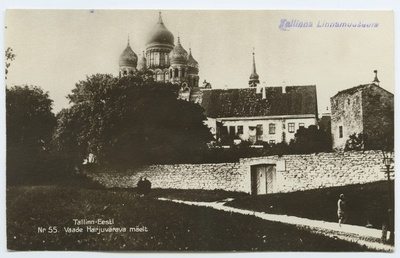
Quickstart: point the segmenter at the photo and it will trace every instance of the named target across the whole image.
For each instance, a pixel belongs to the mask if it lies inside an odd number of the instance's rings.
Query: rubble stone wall
[[[329,187],[372,182],[385,180],[386,176],[382,161],[383,157],[380,151],[357,152],[340,152],[299,155],[286,155],[281,157],[275,156],[248,158],[242,159],[236,163],[194,164],[154,165],[121,171],[100,168],[95,171],[85,172],[88,176],[106,187],[131,188],[135,187],[140,177],[146,177],[152,182],[152,188],[197,189],[212,190],[219,189],[224,190],[251,193],[251,166],[263,164],[276,166],[276,179],[274,187],[275,192],[289,192]]]

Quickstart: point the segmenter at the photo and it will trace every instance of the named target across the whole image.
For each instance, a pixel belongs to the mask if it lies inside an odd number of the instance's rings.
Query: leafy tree
[[[357,136],[356,133],[353,134],[348,137],[350,138],[346,140],[345,149],[346,151],[353,150],[363,150],[364,148],[364,135],[361,133],[360,132]]]
[[[71,108],[62,111],[58,116],[58,125],[54,137],[59,150],[74,155],[77,159],[81,159],[90,153],[95,155],[98,164],[118,164],[127,165],[149,163],[185,162],[200,156],[212,138],[208,128],[202,123],[205,118],[202,108],[197,104],[177,99],[179,87],[172,84],[159,83],[149,80],[147,76],[142,74],[132,77],[116,78],[110,75],[96,74],[76,84],[76,87],[68,97],[72,104]]]
[[[56,124],[56,119],[52,111],[52,102],[47,92],[43,92],[41,88],[34,86],[15,86],[10,89],[6,88],[6,118],[7,140],[7,176],[14,177],[19,177],[26,173],[30,174],[33,170],[37,169],[44,157],[48,152],[53,130]]]
[[[316,126],[311,124],[308,128],[301,127],[295,134],[295,139],[290,142],[289,147],[290,151],[294,153],[312,153],[330,151],[331,149],[331,141],[330,136]]]
[[[14,60],[16,56],[13,52],[12,48],[8,47],[6,51],[5,52],[5,79],[7,79],[8,70],[9,66],[10,68],[11,62],[12,61]]]

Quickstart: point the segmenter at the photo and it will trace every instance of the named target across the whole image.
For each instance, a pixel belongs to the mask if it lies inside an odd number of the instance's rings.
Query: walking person
[[[346,207],[345,198],[344,194],[340,194],[340,196],[337,205],[338,222],[340,227],[342,223],[345,223],[347,215],[346,212]]]

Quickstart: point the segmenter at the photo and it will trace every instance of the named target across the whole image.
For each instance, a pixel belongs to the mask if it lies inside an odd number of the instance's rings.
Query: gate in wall
[[[251,194],[254,195],[259,195],[263,194],[274,193],[275,192],[276,182],[276,165],[274,164],[258,164],[260,165],[255,165],[251,166]]]

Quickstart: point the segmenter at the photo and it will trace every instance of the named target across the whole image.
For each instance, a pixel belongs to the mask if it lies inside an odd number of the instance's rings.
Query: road
[[[158,200],[167,201],[189,205],[208,207],[227,212],[236,213],[253,216],[266,220],[271,221],[294,225],[299,228],[305,229],[315,233],[324,235],[336,239],[341,239],[359,244],[364,245],[371,249],[387,252],[394,252],[394,247],[390,245],[381,242],[381,237],[382,233],[381,230],[345,224],[340,226],[336,223],[309,219],[292,216],[265,213],[225,206],[225,203],[234,199],[229,199],[213,202],[197,202],[163,198],[158,198]]]

